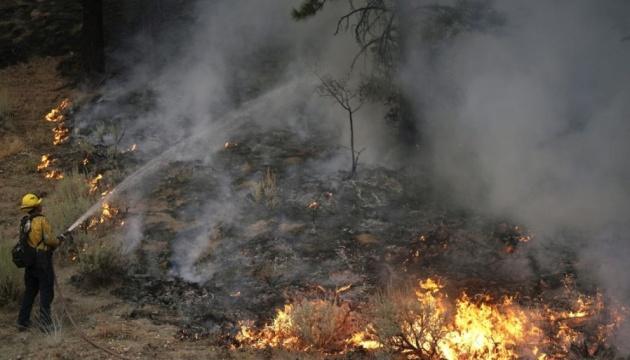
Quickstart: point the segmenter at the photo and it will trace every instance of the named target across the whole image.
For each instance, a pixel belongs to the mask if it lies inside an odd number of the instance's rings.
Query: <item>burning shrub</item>
[[[600,327],[588,337],[586,323],[591,318],[595,321],[604,311],[603,301],[580,294],[572,298],[566,309],[551,309],[547,306],[535,303],[527,307],[517,304],[514,297],[506,296],[495,298],[487,294],[482,294],[472,297],[463,292],[452,302],[442,290],[442,286],[430,279],[421,282],[413,295],[410,291],[400,291],[377,297],[372,304],[372,322],[367,329],[391,352],[401,354],[407,358],[424,360],[487,359],[504,360],[522,358],[551,359],[570,358],[575,354],[580,358],[590,358],[607,354],[609,350],[606,342],[623,318],[612,309],[610,323]],[[581,320],[573,323],[567,320]]]
[[[126,267],[126,260],[121,251],[120,247],[109,243],[101,243],[100,245],[88,247],[80,256],[79,261],[78,281],[87,285],[95,287],[101,287],[109,285],[114,281],[122,276]]]
[[[0,244],[0,306],[6,305],[18,300],[22,292],[22,280],[21,271],[16,268],[11,260],[11,251],[12,247],[7,244]]]
[[[407,354],[419,359],[434,359],[439,352],[438,344],[443,340],[446,333],[445,328],[446,310],[439,301],[437,297],[433,296],[439,289],[439,285],[430,279],[420,284],[422,289],[415,293],[410,290],[393,290],[386,294],[380,294],[376,296],[371,305],[372,311],[372,327],[377,339],[390,352]]]
[[[329,353],[340,352],[348,346],[353,336],[358,330],[358,321],[357,314],[350,309],[348,303],[327,299],[318,299],[316,300],[305,300],[292,304],[285,305],[283,309],[278,310],[273,321],[260,330],[255,329],[249,326],[242,325],[237,338],[241,343],[256,348],[263,349],[269,347],[276,347],[298,351],[320,351]]]

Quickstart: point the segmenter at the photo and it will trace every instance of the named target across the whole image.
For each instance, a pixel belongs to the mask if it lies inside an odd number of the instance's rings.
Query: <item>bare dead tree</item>
[[[354,114],[362,107],[364,100],[359,91],[359,90],[351,88],[347,79],[339,80],[333,78],[329,76],[320,77],[321,83],[317,90],[320,96],[331,97],[347,112],[348,116],[350,131],[350,145],[352,164],[350,178],[355,175],[358,164],[359,158],[364,149],[355,152],[354,131]]]
[[[350,8],[338,18],[334,34],[349,32],[354,35],[355,40],[359,47],[350,67],[351,72],[361,58],[369,57],[374,60],[371,64],[374,68],[371,76],[365,79],[362,91],[371,100],[382,101],[391,109],[385,117],[398,126],[400,142],[411,147],[417,145],[421,137],[418,126],[423,120],[422,103],[412,108],[409,91],[396,79],[401,63],[409,53],[410,38],[419,38],[431,53],[435,53],[442,43],[463,32],[488,30],[501,24],[503,19],[492,7],[491,0],[457,0],[448,3],[401,0],[345,0]],[[318,13],[328,4],[339,0],[302,0],[300,5],[292,10],[292,17],[297,20],[306,19]]]

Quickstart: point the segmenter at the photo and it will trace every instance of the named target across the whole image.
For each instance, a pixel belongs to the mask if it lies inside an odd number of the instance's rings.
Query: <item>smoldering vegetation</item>
[[[624,16],[630,9],[624,2],[493,2],[489,23],[467,22],[468,16],[486,19],[483,11],[462,16],[460,30],[429,37],[423,29],[405,35],[401,63],[390,75],[413,112],[418,141],[410,146],[400,141],[400,132],[387,122],[388,102],[370,101],[357,114],[355,139],[362,152],[357,176],[351,177],[346,114],[333,102],[318,95],[319,76],[329,74],[357,86],[379,68],[373,57],[354,58],[361,49],[351,31],[334,33],[340,17],[351,9],[345,1],[327,2],[320,14],[298,23],[289,16],[294,1],[268,1],[264,7],[255,1],[198,1],[180,7],[181,18],[147,36],[140,34],[129,48],[111,55],[122,70],[74,115],[74,137],[96,148],[140,146],[126,172],[148,161],[159,160],[125,189],[133,226],[127,226],[125,250],[132,258],[126,278],[114,293],[139,304],[157,303],[183,314],[179,325],[192,326],[233,346],[242,320],[268,323],[276,309],[297,298],[314,297],[349,286],[334,301],[363,305],[382,289],[429,277],[448,278],[452,299],[463,289],[470,294],[518,294],[521,306],[531,308],[542,302],[560,313],[574,306],[561,294],[569,288],[596,299],[600,292],[623,304],[630,300],[626,263],[630,252],[628,240],[628,172],[627,74],[630,46],[622,40],[630,31]],[[575,325],[586,339],[555,354],[607,357],[623,348],[624,331],[600,343],[587,336],[601,319]],[[439,1],[421,5],[465,6],[468,2]],[[429,23],[432,18],[419,16],[417,21]],[[413,10],[420,4],[402,1]]]

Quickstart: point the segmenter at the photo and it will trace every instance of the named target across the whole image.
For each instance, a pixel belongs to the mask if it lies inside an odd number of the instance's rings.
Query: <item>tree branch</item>
[[[373,6],[364,6],[366,7],[357,8],[352,10],[348,13],[340,17],[337,24],[335,34],[336,36],[340,31],[343,23],[346,22],[343,26],[346,30],[349,26],[349,21],[352,16],[356,14],[362,12],[361,17],[365,16],[366,12],[373,10],[387,11],[387,9],[383,7]]]

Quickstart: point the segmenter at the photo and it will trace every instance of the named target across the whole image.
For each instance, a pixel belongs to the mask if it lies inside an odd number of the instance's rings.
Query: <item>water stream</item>
[[[219,133],[226,139],[232,132],[230,131],[243,124],[237,120],[256,111],[258,107],[266,105],[270,99],[277,96],[291,86],[296,85],[292,82],[274,89],[256,98],[244,103],[237,109],[231,111],[221,117],[210,125],[206,131],[200,131],[196,132],[190,137],[172,146],[157,156],[153,158],[129,175],[122,181],[108,194],[94,204],[71,225],[66,231],[71,232],[81,224],[100,210],[103,204],[114,199],[118,196],[136,185],[144,179],[172,161],[181,154],[185,147],[193,144],[198,141],[203,141],[206,143],[219,140],[218,136],[212,136]]]

